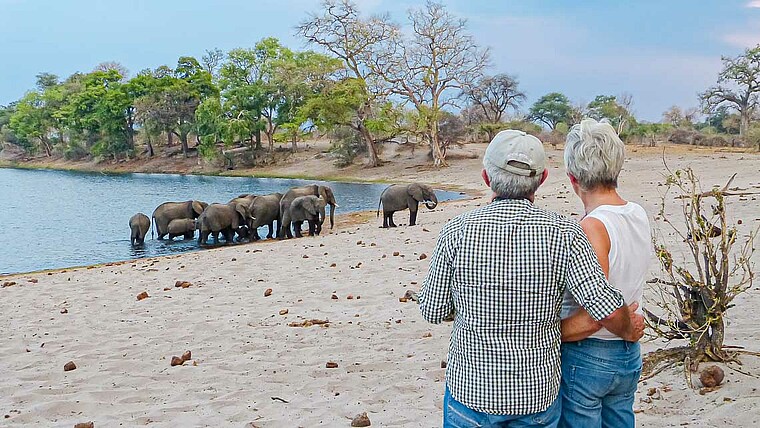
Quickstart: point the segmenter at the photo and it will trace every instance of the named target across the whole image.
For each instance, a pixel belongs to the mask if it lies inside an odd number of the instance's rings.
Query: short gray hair
[[[584,190],[593,190],[597,188],[616,188],[619,174],[623,166],[625,154],[624,145],[610,123],[598,122],[593,119],[584,119],[581,123],[573,126],[567,135],[564,155],[565,167],[568,173],[573,176]]]
[[[543,174],[539,174],[533,177],[514,174],[504,170],[484,159],[483,165],[490,182],[490,187],[497,196],[508,199],[515,199],[528,198],[534,194],[540,185]]]

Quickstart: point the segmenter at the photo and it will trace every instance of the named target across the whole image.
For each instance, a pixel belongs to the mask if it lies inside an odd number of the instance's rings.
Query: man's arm
[[[451,286],[453,275],[453,262],[457,244],[461,231],[461,220],[455,218],[444,226],[440,233],[437,243],[432,255],[428,272],[424,280],[419,297],[420,310],[424,318],[429,322],[436,324],[440,323],[454,311],[454,306],[451,294]]]
[[[639,337],[632,326],[628,309],[624,304],[622,296],[619,291],[612,287],[607,281],[592,247],[582,230],[578,230],[573,237],[570,247],[570,263],[568,263],[567,279],[567,286],[574,299],[582,306],[593,320],[597,321],[604,327],[614,334],[628,341],[636,341]]]

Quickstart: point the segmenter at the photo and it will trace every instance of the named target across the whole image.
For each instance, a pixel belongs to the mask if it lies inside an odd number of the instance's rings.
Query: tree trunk
[[[273,135],[272,135],[268,132],[267,131],[266,135],[268,142],[269,151],[270,153],[273,152],[274,146],[274,142]]]
[[[40,139],[44,150],[47,157],[52,157],[52,149],[47,138],[43,137]]]
[[[438,132],[438,127],[437,120],[433,120],[431,126],[431,130],[430,141],[433,157],[434,166],[439,167],[443,167],[448,166],[445,160],[445,156],[442,150],[439,139]]]
[[[740,126],[739,133],[740,137],[745,137],[749,128],[750,120],[750,111],[747,109],[740,111]]]
[[[154,155],[154,150],[149,132],[146,136],[147,136],[147,142],[148,156],[152,158]]]
[[[188,141],[187,140],[188,134],[186,133],[180,133],[182,134],[178,134],[178,136],[180,140],[183,154],[185,158],[189,157]]]
[[[358,129],[366,145],[368,152],[369,167],[378,167],[381,163],[377,151],[376,144],[372,136],[361,119],[358,124]]]
[[[257,128],[255,134],[255,147],[257,150],[261,150],[262,149],[261,138],[261,130]],[[272,150],[272,146],[270,146],[270,151]]]
[[[170,130],[166,130],[167,136],[167,146],[170,147],[173,145],[173,132]]]

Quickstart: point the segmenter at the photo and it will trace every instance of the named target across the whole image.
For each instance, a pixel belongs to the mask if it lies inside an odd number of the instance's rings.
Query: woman
[[[600,264],[610,283],[620,291],[632,310],[641,310],[636,303],[641,301],[645,279],[652,253],[648,217],[643,208],[637,204],[624,200],[617,192],[617,183],[624,159],[624,145],[610,124],[587,119],[571,129],[567,137],[564,156],[567,173],[574,190],[583,203],[586,215],[580,223],[597,255]],[[635,427],[633,408],[634,396],[641,371],[641,356],[638,342],[627,342],[602,328],[567,294],[563,303],[562,338],[562,377],[560,391],[562,406],[561,427]],[[639,325],[644,321],[640,315],[634,315]]]

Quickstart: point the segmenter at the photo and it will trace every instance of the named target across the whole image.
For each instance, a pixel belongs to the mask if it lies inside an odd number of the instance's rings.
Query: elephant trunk
[[[337,204],[330,204],[330,228],[333,229],[334,225],[334,215],[335,209]],[[322,210],[323,214],[323,222],[324,220],[324,209]]]
[[[433,191],[427,201],[425,201],[425,204],[427,208],[431,210],[437,207],[438,201],[436,196],[434,192]]]

